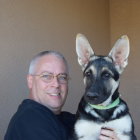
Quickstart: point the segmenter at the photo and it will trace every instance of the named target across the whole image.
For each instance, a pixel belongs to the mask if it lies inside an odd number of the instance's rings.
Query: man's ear
[[[110,50],[109,56],[112,57],[113,60],[116,68],[118,69],[119,73],[123,73],[122,72],[127,65],[128,63],[128,59],[130,48],[129,44],[129,40],[127,36],[125,35],[124,35],[119,39],[117,40],[114,46],[111,51]]]
[[[76,52],[78,56],[78,60],[79,64],[83,67],[87,66],[86,65],[89,61],[91,56],[95,54],[94,53],[87,39],[84,35],[80,34],[79,33],[76,37]]]
[[[32,75],[28,74],[27,77],[27,84],[29,89],[33,88],[32,87],[33,79]]]

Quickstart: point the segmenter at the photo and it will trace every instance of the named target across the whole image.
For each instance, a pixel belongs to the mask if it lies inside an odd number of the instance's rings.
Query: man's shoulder
[[[37,103],[33,101],[28,100],[24,100],[19,107],[17,111],[10,121],[5,138],[7,138],[11,139],[11,137],[18,139],[18,137],[22,138],[23,139],[27,139],[27,136],[29,140],[30,138],[34,139],[39,139],[40,134],[44,139],[52,138],[52,139],[59,136],[60,127],[59,127],[57,119],[55,115],[49,110]],[[54,131],[55,129],[55,133]],[[58,136],[57,135],[58,133]]]
[[[63,123],[63,124],[71,129],[72,129],[76,120],[76,115],[69,112],[64,112],[66,111],[62,112],[61,113],[59,117],[60,119]]]
[[[76,115],[70,112],[64,111],[62,111],[60,115],[63,117],[67,118],[71,118],[75,119],[76,116],[74,116]]]
[[[29,122],[30,122],[30,125],[33,121],[33,123],[37,122],[36,123],[40,121],[40,123],[42,122],[43,124],[45,120],[46,122],[48,119],[53,117],[54,116],[52,112],[48,109],[38,103],[28,99],[27,99],[23,101],[19,107],[16,113],[15,114],[12,119],[13,119],[13,121],[22,123]]]

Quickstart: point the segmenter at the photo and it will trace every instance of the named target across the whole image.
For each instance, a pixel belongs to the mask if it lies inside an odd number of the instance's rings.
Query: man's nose
[[[52,81],[53,86],[59,87],[60,85],[58,78],[55,76]]]

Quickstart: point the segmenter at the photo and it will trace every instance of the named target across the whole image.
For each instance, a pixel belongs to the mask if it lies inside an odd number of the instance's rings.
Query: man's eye
[[[42,78],[50,80],[51,78],[52,80],[52,75],[46,74],[41,76],[43,77]]]
[[[59,78],[59,80],[65,80],[66,81],[67,80],[67,76],[65,75],[60,75]]]

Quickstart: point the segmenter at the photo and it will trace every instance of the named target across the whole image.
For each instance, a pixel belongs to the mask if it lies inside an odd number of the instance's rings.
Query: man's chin
[[[54,104],[56,105],[54,105],[49,109],[52,110],[55,114],[59,114],[61,111],[62,106],[58,105]]]

